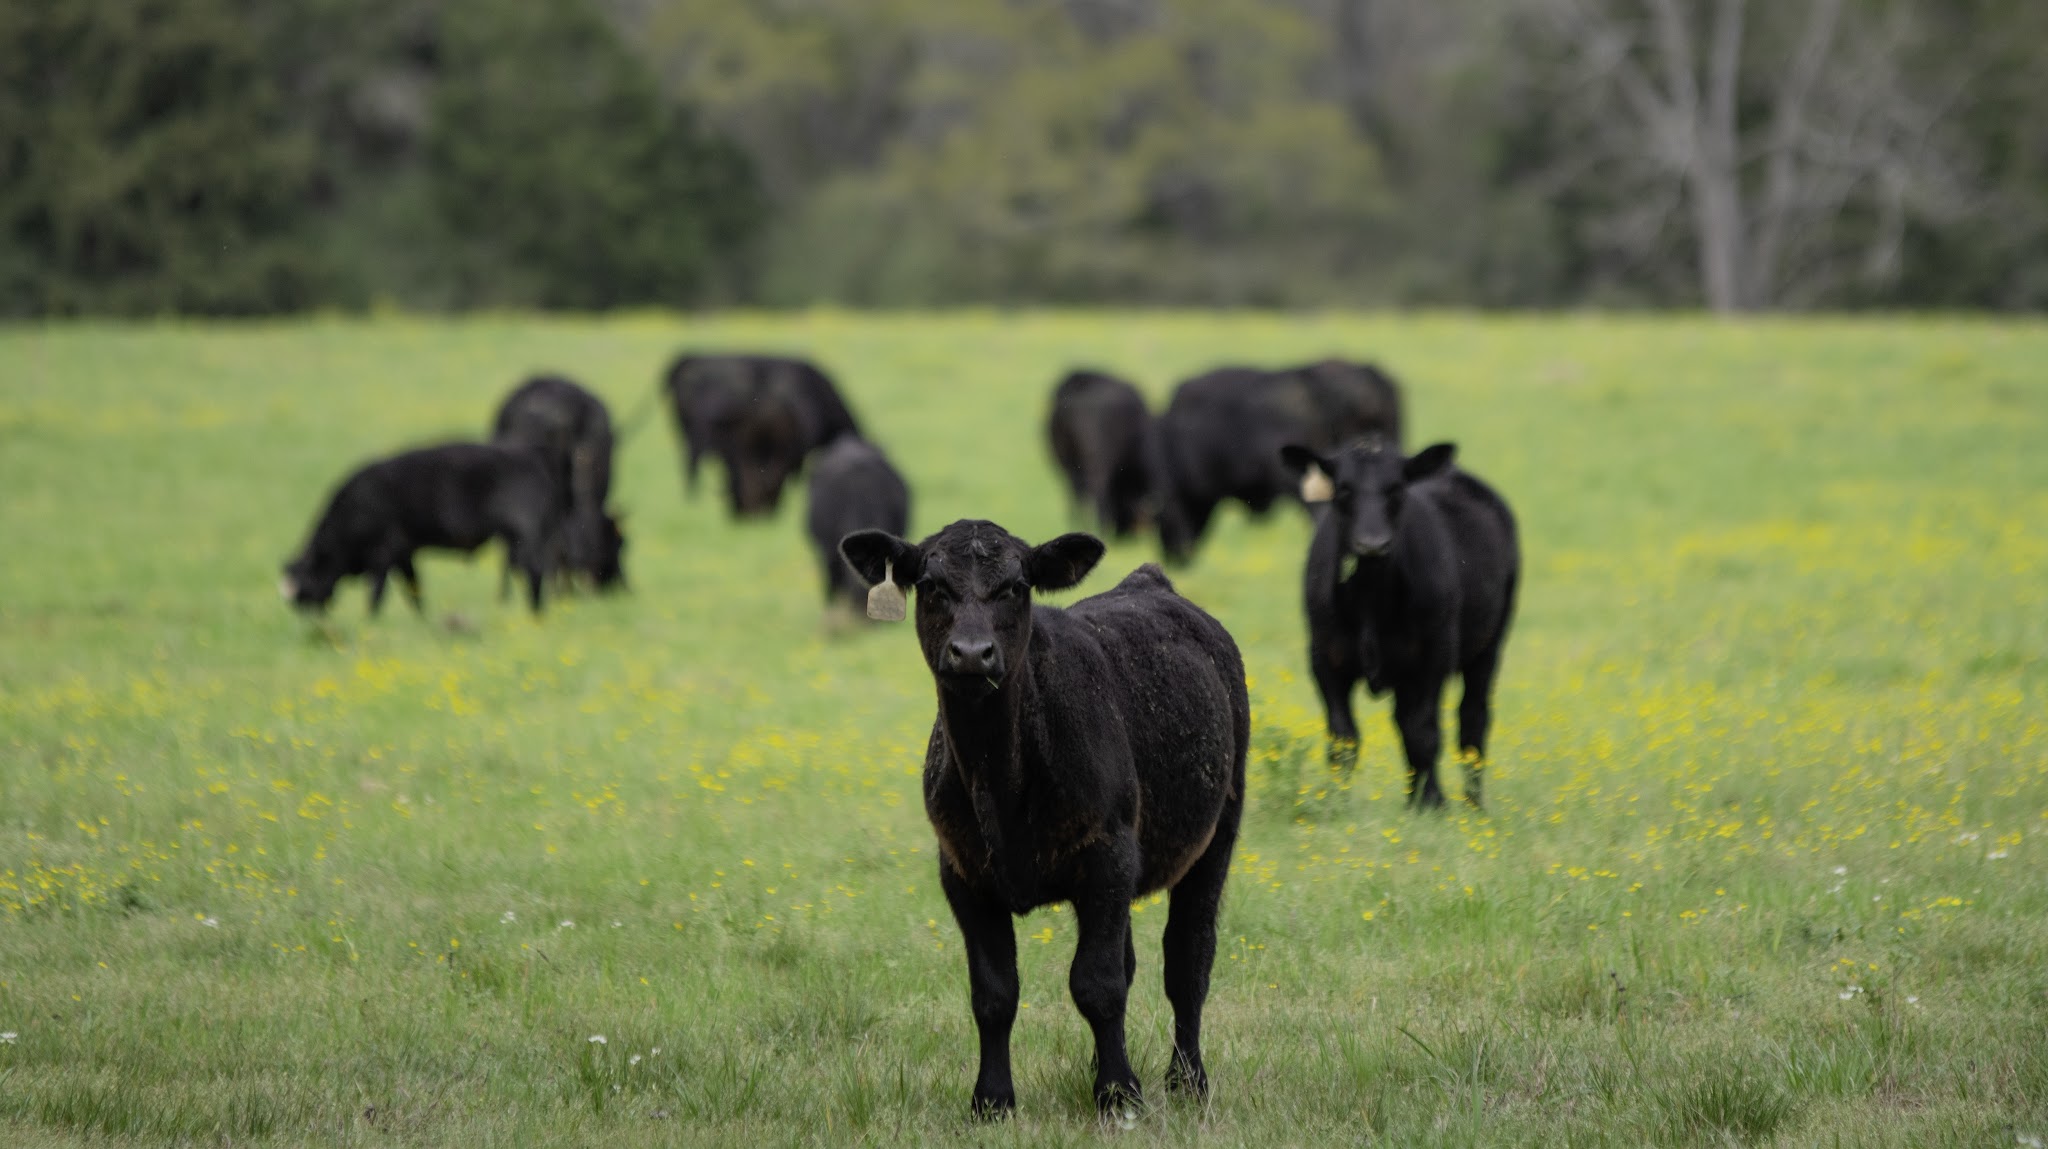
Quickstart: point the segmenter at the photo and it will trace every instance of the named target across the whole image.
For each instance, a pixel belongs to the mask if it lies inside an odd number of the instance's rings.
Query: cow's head
[[[764,517],[774,515],[786,482],[803,464],[806,445],[796,415],[784,402],[760,401],[747,404],[739,415],[727,423],[723,441],[728,445],[725,457],[728,468],[729,493],[735,517]]]
[[[916,591],[916,628],[924,657],[942,691],[978,698],[998,688],[1023,657],[1031,632],[1031,592],[1064,590],[1078,584],[1102,557],[1105,547],[1099,539],[1084,533],[1069,533],[1034,547],[991,522],[962,520],[915,545],[879,529],[856,532],[842,539],[839,550],[853,570],[872,586],[889,581]]]
[[[1453,461],[1455,446],[1449,443],[1437,443],[1406,459],[1394,444],[1376,436],[1352,443],[1327,456],[1294,444],[1281,449],[1285,463],[1304,479],[1304,488],[1321,493],[1318,476],[1328,484],[1327,500],[1346,555],[1365,561],[1385,557],[1393,545],[1410,485],[1441,472]]]
[[[280,595],[288,604],[301,611],[325,611],[333,598],[338,580],[337,574],[323,564],[315,564],[309,554],[303,554],[284,565],[279,584]]]

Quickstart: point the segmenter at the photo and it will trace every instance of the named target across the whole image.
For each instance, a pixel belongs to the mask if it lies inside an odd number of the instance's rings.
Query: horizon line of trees
[[[2048,4],[2018,0],[0,0],[0,316],[236,314],[367,308],[1056,304],[1706,307],[1721,311],[1870,307],[2041,310],[2048,294]]]

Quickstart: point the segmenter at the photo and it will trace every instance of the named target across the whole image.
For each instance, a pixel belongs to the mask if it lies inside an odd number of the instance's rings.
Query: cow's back
[[[533,529],[549,518],[554,501],[553,482],[544,463],[536,453],[519,448],[463,443],[417,449],[390,458],[365,470],[365,483],[393,522],[414,545],[471,550],[515,525]]]
[[[839,538],[858,529],[882,529],[900,535],[908,530],[908,488],[878,447],[853,435],[843,435],[817,455],[810,478],[807,520],[815,541],[836,556]]]
[[[1109,591],[1078,602],[1063,612],[1060,627],[1098,645],[1109,673],[1100,681],[1068,685],[1063,704],[1113,709],[1121,721],[1141,793],[1139,835],[1146,866],[1143,884],[1149,890],[1173,883],[1199,853],[1229,797],[1242,794],[1245,750],[1249,739],[1249,704],[1241,656],[1233,639],[1218,621],[1176,592],[1163,572],[1148,562]]]
[[[1507,503],[1489,484],[1464,470],[1454,468],[1412,487],[1411,496],[1428,502],[1439,522],[1451,556],[1452,570],[1446,575],[1457,580],[1459,658],[1469,657],[1493,642],[1507,623],[1519,578],[1520,558],[1516,523]]]

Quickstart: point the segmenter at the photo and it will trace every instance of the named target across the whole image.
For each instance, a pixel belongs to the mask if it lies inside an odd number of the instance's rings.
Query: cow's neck
[[[1028,659],[1022,659],[997,689],[978,698],[965,698],[942,689],[939,693],[939,711],[954,769],[958,769],[972,799],[978,825],[990,848],[993,867],[1012,901],[1027,901],[1036,883],[1036,863],[1030,849],[1028,790],[1024,764],[1032,758],[1025,744],[1033,725],[1025,720],[1038,700],[1036,686]]]
[[[1360,621],[1382,629],[1397,623],[1403,613],[1406,584],[1397,561],[1391,556],[1374,559],[1362,559],[1346,585],[1354,610]]]

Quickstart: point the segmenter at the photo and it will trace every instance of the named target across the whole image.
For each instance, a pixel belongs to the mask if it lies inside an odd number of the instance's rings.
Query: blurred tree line
[[[1711,306],[1724,310],[1856,306],[2040,308],[2048,299],[2048,7],[2039,0],[0,0],[0,314],[264,313],[308,308],[532,306],[1069,303]]]

